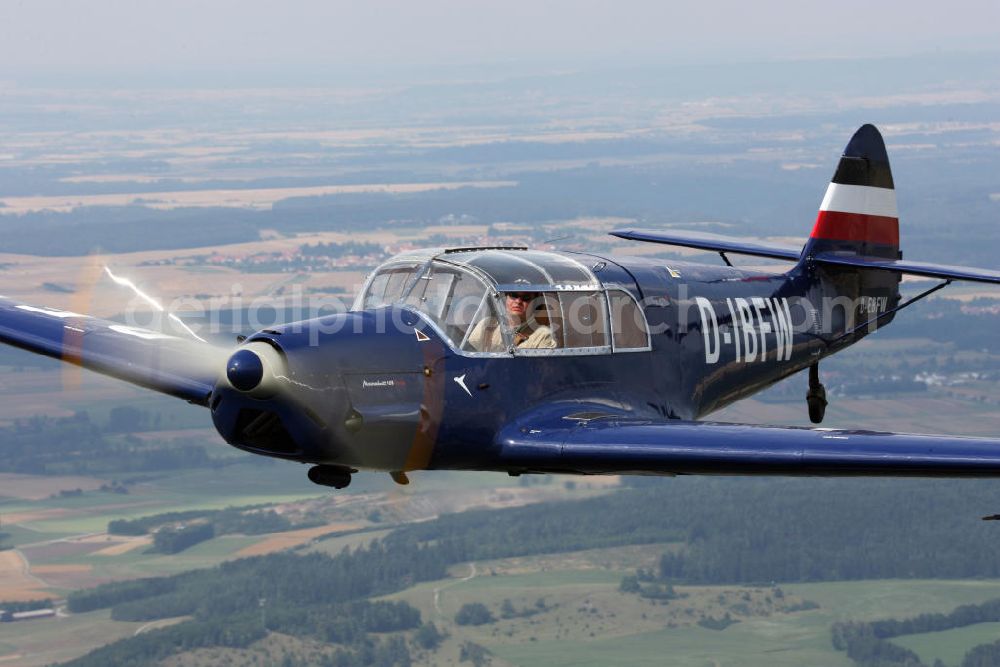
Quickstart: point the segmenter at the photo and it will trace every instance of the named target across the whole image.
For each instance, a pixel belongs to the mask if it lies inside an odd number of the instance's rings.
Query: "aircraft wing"
[[[36,353],[45,355],[199,404],[205,405],[226,360],[225,352],[205,343],[99,319],[78,313],[28,305],[0,297],[0,341]]]
[[[496,442],[504,468],[514,471],[589,474],[743,474],[863,476],[1000,477],[1000,439],[812,428],[784,427],[676,420],[650,420],[613,412],[601,406],[552,406],[535,411],[508,425],[500,433]]]
[[[666,230],[620,229],[609,232],[612,235],[624,239],[665,244],[717,252],[724,252],[796,261],[800,259],[802,249],[751,241],[739,238],[709,233],[680,230]]]

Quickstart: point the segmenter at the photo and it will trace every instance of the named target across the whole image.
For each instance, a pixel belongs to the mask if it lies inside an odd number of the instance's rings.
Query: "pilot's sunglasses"
[[[535,294],[525,293],[508,293],[507,298],[514,300],[518,300],[526,302],[529,302],[535,298]]]

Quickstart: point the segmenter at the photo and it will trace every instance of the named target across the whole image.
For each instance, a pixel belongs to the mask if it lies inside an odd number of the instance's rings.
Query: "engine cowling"
[[[425,355],[430,348],[445,350],[436,339],[418,342],[413,329],[424,324],[413,311],[387,308],[380,311],[353,312],[297,323],[255,334],[231,355],[213,393],[211,404],[214,424],[225,440],[236,447],[259,454],[332,466],[393,471],[406,470],[422,422],[431,414],[425,407]]]

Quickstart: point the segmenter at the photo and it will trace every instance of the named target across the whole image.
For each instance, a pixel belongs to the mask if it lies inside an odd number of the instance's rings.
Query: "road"
[[[440,603],[441,592],[446,589],[468,581],[472,579],[477,575],[477,571],[475,563],[469,563],[470,569],[470,573],[466,576],[457,580],[452,581],[437,587],[433,591],[433,598],[435,610],[439,616],[443,618],[444,616]]]

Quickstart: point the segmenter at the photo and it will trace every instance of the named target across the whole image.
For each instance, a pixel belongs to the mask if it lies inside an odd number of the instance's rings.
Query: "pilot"
[[[514,346],[523,349],[548,349],[555,348],[556,344],[551,328],[539,322],[535,316],[535,312],[544,309],[544,301],[537,292],[509,292],[504,294],[505,309],[509,326],[514,331]],[[485,318],[476,325],[469,337],[469,345],[476,351],[501,351],[505,348],[499,325],[494,318]]]

